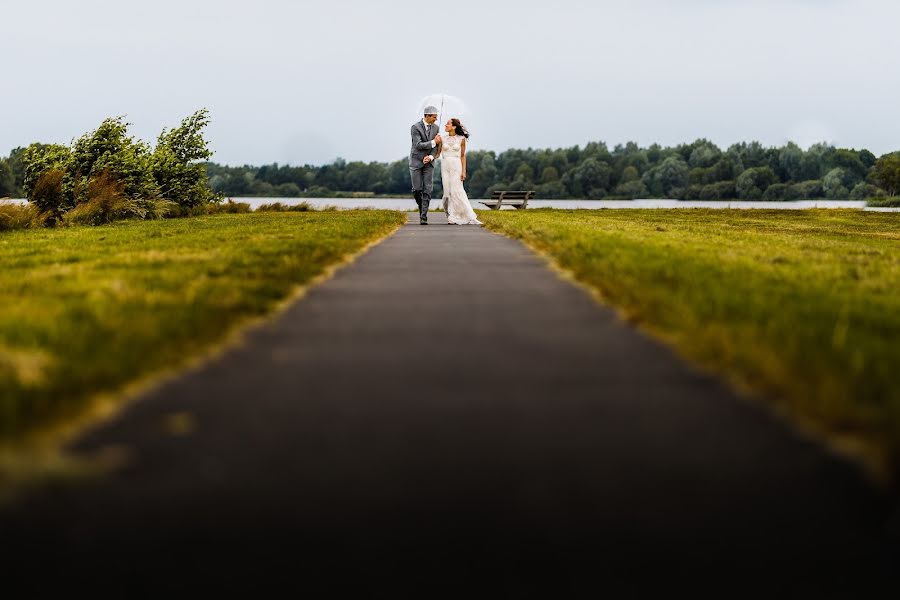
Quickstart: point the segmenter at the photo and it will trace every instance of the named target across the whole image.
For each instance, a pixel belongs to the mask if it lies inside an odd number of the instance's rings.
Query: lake
[[[783,202],[749,201],[691,201],[641,199],[643,200],[529,200],[528,208],[587,209],[654,209],[687,208],[747,209],[751,208],[776,209],[848,208],[887,212],[900,212],[900,208],[866,208],[865,201],[843,200],[816,200]],[[341,209],[368,208],[414,211],[416,207],[414,199],[394,198],[267,198],[244,197],[232,199],[236,202],[247,202],[254,208],[263,204],[279,202],[291,205],[306,202],[314,207],[335,206]],[[431,202],[431,209],[440,209],[441,200],[437,199]],[[476,200],[472,200],[473,208],[487,209]],[[516,210],[511,207],[504,207],[503,210]]]
[[[582,209],[661,209],[684,208],[747,209],[789,209],[830,208],[848,208],[882,212],[900,212],[900,208],[887,208],[865,207],[865,201],[845,200],[810,200],[785,202],[747,201],[689,201],[650,199],[633,200],[533,200],[529,202],[529,208]],[[288,205],[293,205],[305,202],[316,208],[334,206],[340,209],[369,208],[395,210],[416,211],[414,199],[394,198],[300,198],[236,197],[231,199],[237,202],[249,203],[254,209],[261,205],[278,202]],[[431,202],[431,209],[440,209],[441,200],[437,199]],[[480,209],[487,209],[476,200],[472,200],[473,208]],[[24,203],[24,199],[0,200],[0,202]],[[511,207],[504,207],[503,210],[516,210]]]

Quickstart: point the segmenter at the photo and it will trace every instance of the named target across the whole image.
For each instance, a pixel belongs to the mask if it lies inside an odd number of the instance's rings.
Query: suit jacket
[[[431,142],[438,133],[439,129],[437,123],[430,126],[427,132],[423,121],[419,120],[411,126],[411,148],[409,158],[409,166],[412,168],[421,168],[424,166],[423,161],[426,156],[431,155],[437,159],[441,149],[437,146],[432,148]],[[434,165],[433,160],[430,166]]]

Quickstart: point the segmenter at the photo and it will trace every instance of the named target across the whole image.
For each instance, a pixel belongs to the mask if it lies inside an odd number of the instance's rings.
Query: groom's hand
[[[442,139],[440,134],[437,134],[434,139],[434,140],[437,144],[441,144],[442,143]]]
[[[429,155],[423,159],[424,164],[429,164],[433,159],[433,157]]]

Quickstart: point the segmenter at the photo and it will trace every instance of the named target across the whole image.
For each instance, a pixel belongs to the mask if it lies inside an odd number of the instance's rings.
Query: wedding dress
[[[441,155],[442,159],[441,172],[443,191],[442,208],[447,215],[448,223],[461,225],[472,224],[481,224],[472,208],[460,177],[462,172],[461,155],[461,146],[465,136],[457,135],[442,136],[443,140]]]

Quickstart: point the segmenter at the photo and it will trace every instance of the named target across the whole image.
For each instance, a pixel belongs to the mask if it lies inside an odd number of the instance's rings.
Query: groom
[[[437,119],[437,109],[433,106],[429,106],[424,109],[424,116],[422,120],[413,124],[411,130],[412,144],[409,159],[409,165],[414,197],[419,208],[420,220],[420,225],[427,225],[427,217],[433,189],[433,180],[434,164],[441,151],[441,137],[438,133],[438,126],[434,124]]]

